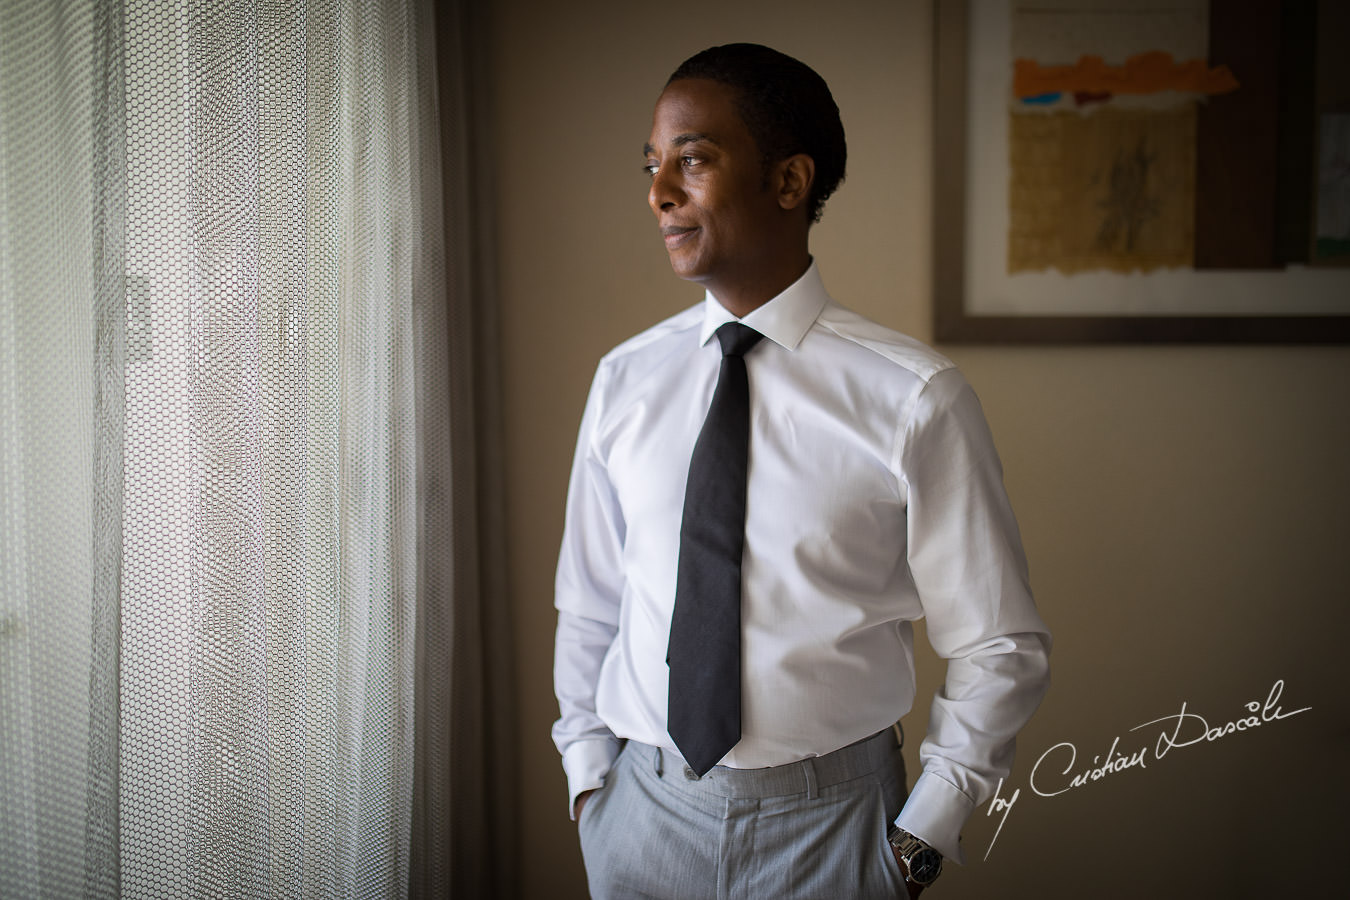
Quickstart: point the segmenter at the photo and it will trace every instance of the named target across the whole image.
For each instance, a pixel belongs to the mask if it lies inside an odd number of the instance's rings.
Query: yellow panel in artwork
[[[1100,109],[1089,115],[1074,113],[1010,113],[1009,144],[1010,158],[1008,272],[1056,269],[1066,273],[1094,270],[1129,271],[1193,265],[1196,121],[1195,106],[1163,111]]]

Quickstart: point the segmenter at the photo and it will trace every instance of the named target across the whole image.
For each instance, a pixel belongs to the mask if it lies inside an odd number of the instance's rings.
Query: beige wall
[[[1350,352],[1345,348],[1132,346],[1114,347],[947,347],[982,397],[1005,464],[1006,482],[1021,523],[1039,605],[1056,635],[1051,693],[1023,737],[1009,788],[1022,791],[985,863],[998,818],[977,810],[964,839],[973,864],[948,872],[936,897],[1075,897],[1308,895],[1348,834],[1337,809],[1346,792],[1348,700],[1338,636],[1348,628],[1350,449]],[[526,896],[560,898],[585,896],[575,832],[565,814],[565,785],[548,730],[557,710],[551,691],[551,584],[572,445],[593,365],[616,342],[699,299],[699,291],[671,276],[648,209],[639,155],[659,87],[676,63],[705,46],[741,39],[767,43],[811,63],[832,85],[850,137],[849,177],[813,236],[813,249],[835,297],[883,323],[930,341],[931,28],[928,2],[686,0],[678,3],[497,1],[494,39],[510,574],[518,665]],[[1037,757],[1063,741],[1078,746],[1078,772],[1119,737],[1121,750],[1152,747],[1160,726],[1132,733],[1132,726],[1189,709],[1218,725],[1244,714],[1242,703],[1264,698],[1277,678],[1286,681],[1283,708],[1313,707],[1294,718],[1189,748],[1056,797],[1032,796],[1027,779]],[[921,696],[930,696],[942,670],[930,654],[921,664]],[[1259,880],[1250,873],[1264,855],[1287,869]],[[923,733],[927,700],[905,720],[911,736]]]

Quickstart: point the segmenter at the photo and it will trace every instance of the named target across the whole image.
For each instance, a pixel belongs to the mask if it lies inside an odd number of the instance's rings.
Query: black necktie
[[[723,353],[717,386],[691,459],[684,503],[675,601],[667,659],[670,671],[668,731],[689,766],[701,776],[714,766],[741,738],[741,566],[744,544],[749,428],[749,390],[744,355],[763,335],[737,322],[728,322],[716,331]]]

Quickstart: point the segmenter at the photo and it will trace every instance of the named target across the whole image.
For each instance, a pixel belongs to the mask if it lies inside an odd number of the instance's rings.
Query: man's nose
[[[655,214],[663,210],[679,206],[683,200],[683,193],[678,182],[678,174],[670,166],[662,165],[657,170],[653,176],[649,193],[649,204]]]

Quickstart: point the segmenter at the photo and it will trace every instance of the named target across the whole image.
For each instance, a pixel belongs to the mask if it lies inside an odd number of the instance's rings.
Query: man
[[[844,174],[845,142],[837,108],[824,81],[806,65],[767,48],[745,44],[711,48],[683,63],[659,97],[645,154],[650,203],[676,275],[705,287],[704,301],[617,347],[600,362],[583,417],[572,474],[558,575],[555,680],[561,715],[555,726],[593,895],[600,897],[913,897],[940,874],[942,857],[961,861],[959,829],[1011,767],[1014,739],[1047,688],[1049,637],[1029,594],[1026,565],[990,435],[974,394],[950,362],[921,344],[851,313],[829,298],[808,249],[809,229]],[[915,699],[911,623],[923,616],[935,650],[950,662],[920,754],[924,769],[909,795],[893,726]]]

